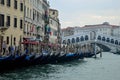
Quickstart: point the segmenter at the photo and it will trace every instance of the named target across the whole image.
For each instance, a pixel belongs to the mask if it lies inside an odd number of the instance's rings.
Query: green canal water
[[[63,63],[57,64],[38,65],[25,68],[15,70],[3,73],[0,73],[0,80],[120,80],[120,55],[116,55],[111,53],[103,53],[103,57],[101,58],[93,59],[95,58],[89,58],[82,60],[75,61]],[[97,56],[99,56],[98,54]]]

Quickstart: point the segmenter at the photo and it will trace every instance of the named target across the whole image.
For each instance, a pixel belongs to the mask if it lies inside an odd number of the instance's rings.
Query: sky
[[[120,0],[48,0],[50,3],[50,7],[54,9],[57,9],[59,12],[59,17],[61,25],[62,28],[71,27],[77,26],[84,27],[82,26],[87,25],[102,24],[104,22],[108,22],[112,25],[120,25]]]

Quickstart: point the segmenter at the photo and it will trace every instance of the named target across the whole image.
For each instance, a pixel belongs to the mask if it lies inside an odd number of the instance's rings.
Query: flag
[[[51,32],[51,28],[49,26],[47,31],[48,31],[49,34]]]
[[[36,27],[37,31],[40,29],[40,26],[38,26]]]
[[[51,35],[52,35],[52,32],[48,33]]]

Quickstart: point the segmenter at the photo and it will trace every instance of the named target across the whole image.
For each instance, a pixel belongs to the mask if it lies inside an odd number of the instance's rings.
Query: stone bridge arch
[[[90,40],[95,40],[96,38],[96,32],[95,31],[91,31],[90,34]]]
[[[104,50],[102,51],[110,51],[112,49],[110,47],[103,43],[101,42],[106,42],[107,38],[105,36],[97,35],[98,34],[94,31],[91,31],[90,34],[90,40],[92,40],[94,45],[95,42],[96,44],[96,45],[100,47],[102,49]],[[99,43],[100,40],[101,43]]]

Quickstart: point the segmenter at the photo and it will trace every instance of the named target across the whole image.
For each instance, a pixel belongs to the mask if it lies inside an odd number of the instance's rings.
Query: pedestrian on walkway
[[[7,45],[5,41],[3,41],[2,47],[3,51],[3,55],[4,55],[6,51]]]
[[[11,46],[8,47],[9,54],[11,54]]]

